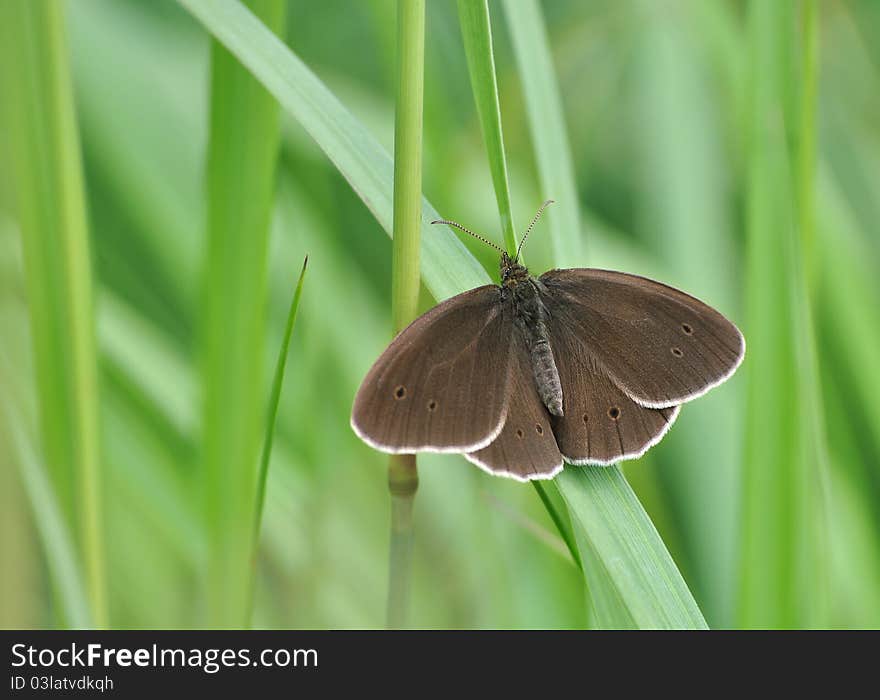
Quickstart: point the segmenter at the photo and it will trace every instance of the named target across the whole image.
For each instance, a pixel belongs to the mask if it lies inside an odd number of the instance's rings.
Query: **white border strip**
[[[380,443],[369,436],[356,424],[353,412],[350,420],[351,428],[358,437],[372,448],[388,454],[411,454],[419,452],[425,452],[443,454],[471,452],[481,450],[495,441],[502,431],[507,419],[508,408],[507,403],[503,409],[499,422],[487,437],[472,445],[456,446],[437,446],[433,445],[419,446],[393,446]]]
[[[546,480],[554,478],[564,467],[565,461],[563,457],[558,466],[553,467],[552,471],[547,473],[533,474],[529,476],[525,476],[506,470],[493,468],[478,459],[472,454],[466,453],[462,455],[470,462],[478,467],[482,470],[494,476],[507,477],[523,483],[526,483],[533,480]]]
[[[702,396],[712,389],[727,381],[735,372],[741,364],[745,356],[745,351],[746,347],[744,335],[737,329],[742,345],[740,353],[735,363],[728,372],[715,381],[707,385],[695,393],[663,402],[650,401],[638,396],[627,387],[622,382],[618,383],[614,381],[617,377],[609,372],[609,377],[615,385],[625,393],[631,400],[643,407],[655,409],[669,408],[688,402]]]
[[[652,447],[661,441],[676,420],[680,412],[681,406],[675,406],[672,416],[668,419],[663,429],[643,446],[638,452],[626,453],[610,460],[594,460],[588,459],[580,460],[574,459],[564,456],[570,464],[578,466],[586,465],[603,466],[610,466],[622,461],[626,461],[638,458],[642,456]]]

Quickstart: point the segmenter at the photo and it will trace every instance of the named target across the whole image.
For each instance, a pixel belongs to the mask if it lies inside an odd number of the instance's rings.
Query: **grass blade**
[[[71,83],[62,4],[48,0],[14,0],[0,4],[0,61],[2,65],[4,114],[22,237],[39,401],[42,451],[57,501],[82,557],[92,621],[98,628],[108,625],[103,535],[97,365],[95,347],[91,268],[80,150]]]
[[[678,14],[663,12],[660,6],[647,7],[636,44],[635,94],[629,112],[633,120],[651,114],[651,129],[633,129],[634,161],[640,164],[633,202],[638,237],[664,268],[659,278],[709,302],[736,322],[741,322],[738,271],[741,265],[726,181],[731,168],[721,147],[722,137],[716,115],[717,89],[700,52],[702,39]],[[746,373],[740,373],[718,390],[683,408],[682,416],[655,454],[650,469],[669,511],[666,528],[659,523],[659,512],[648,507],[668,545],[675,550],[675,557],[711,626],[730,627],[733,623],[738,559],[739,487],[741,480],[741,393]]]
[[[266,294],[267,246],[279,136],[278,105],[237,59],[217,42],[212,47],[210,132],[207,171],[207,259],[202,336],[203,374],[202,474],[206,496],[206,526],[208,531],[207,596],[208,624],[213,627],[238,627],[247,624],[252,572],[252,536],[263,403],[262,392]],[[280,0],[251,0],[250,5],[272,30],[281,31],[284,21],[284,3]]]
[[[546,30],[537,0],[505,0],[503,4],[525,97],[529,126],[537,163],[542,197],[555,199],[556,204],[544,213],[543,218],[550,226],[554,261],[564,261],[571,266],[582,265],[583,253],[578,197],[561,101]]]
[[[425,6],[424,0],[398,0],[397,101],[395,114],[392,277],[392,315],[395,334],[400,332],[416,317],[418,309],[420,277],[419,268],[422,172]],[[412,515],[414,498],[418,485],[416,455],[393,455],[389,457],[388,483],[391,499],[389,578],[387,605],[387,627],[400,628],[406,626],[412,561]]]
[[[563,503],[558,502],[561,497],[554,482],[536,480],[532,483],[539,497],[567,548],[573,560],[579,569],[585,568],[576,542],[576,538]]]
[[[30,352],[30,342],[23,308],[20,313],[8,313],[5,307],[0,313],[0,330],[5,337],[17,339],[0,347],[0,386],[5,388],[0,400],[0,442],[10,461],[3,464],[6,478],[19,481],[26,499],[43,552],[55,596],[61,611],[59,616],[69,627],[83,629],[93,626],[88,598],[75,541],[70,527],[57,499],[54,486],[39,453],[39,446],[32,429],[36,417],[25,386],[25,381],[19,368],[28,364],[23,354]]]
[[[517,240],[513,222],[507,167],[504,149],[498,89],[495,70],[488,0],[458,0],[458,13],[475,102],[486,148],[501,221],[502,232],[506,249],[512,257],[516,254]]]
[[[277,360],[269,404],[257,483],[256,503],[254,515],[253,546],[255,551],[259,536],[264,506],[266,485],[279,403],[284,377],[290,342],[296,319],[308,262],[306,255],[290,306],[284,334]]]
[[[794,207],[811,206],[807,201],[797,202],[797,181],[791,170],[789,143],[799,141],[791,137],[793,101],[789,92],[794,73],[791,61],[794,21],[790,3],[765,3],[755,0],[749,9],[752,47],[752,111],[750,115],[747,232],[747,312],[750,346],[748,406],[744,477],[739,622],[746,627],[796,627],[821,625],[824,613],[823,543],[825,534],[824,507],[821,499],[823,446],[816,449],[816,441],[821,441],[814,363],[811,358],[813,339],[797,228],[802,212]]]
[[[237,0],[177,0],[189,11],[250,70],[290,115],[298,121],[330,159],[388,233],[392,233],[392,199],[393,167],[391,157],[375,138],[340,102],[302,61]],[[420,264],[422,276],[433,298],[442,300],[469,288],[489,282],[489,276],[453,233],[444,227],[430,226],[429,221],[442,218],[428,202],[423,199],[423,208]]]
[[[76,548],[63,515],[55,497],[53,488],[37,454],[33,439],[28,434],[15,411],[6,399],[2,403],[5,427],[19,468],[19,476],[24,486],[40,541],[45,552],[47,565],[63,610],[62,616],[70,627],[77,629],[86,629],[92,627],[88,598],[77,559]]]
[[[603,468],[567,467],[556,480],[569,508],[586,567],[585,573],[590,584],[600,576],[605,580],[590,589],[597,615],[597,626],[678,629],[705,629],[706,624],[698,607],[651,521],[617,467]],[[592,566],[599,566],[599,571],[592,570]]]

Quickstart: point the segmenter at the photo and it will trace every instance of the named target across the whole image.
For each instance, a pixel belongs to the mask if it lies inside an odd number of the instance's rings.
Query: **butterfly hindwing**
[[[491,473],[509,476],[523,481],[536,478],[550,478],[562,469],[563,459],[554,437],[549,414],[539,396],[534,380],[526,342],[521,333],[517,330],[514,337],[514,346],[510,369],[510,401],[504,426],[497,438],[483,449],[466,455],[467,459]]]
[[[745,348],[743,336],[736,327],[721,314],[697,299],[673,288],[645,278],[618,272],[593,269],[562,269],[549,271],[539,278],[545,289],[542,297],[555,328],[565,328],[575,335],[594,364],[619,388],[636,403],[653,408],[669,408],[698,397],[730,376],[742,360]]]
[[[496,437],[503,426],[507,409],[509,364],[513,329],[512,307],[503,301],[500,288],[489,284],[450,298],[417,319],[399,334],[370,369],[355,398],[351,422],[356,433],[370,445],[385,452],[410,453],[419,451],[464,452],[480,449]]]
[[[656,409],[641,406],[631,399],[608,378],[569,328],[550,319],[550,336],[563,389],[563,416],[553,418],[553,429],[560,451],[571,464],[595,464],[606,465],[640,456],[650,447],[658,442],[673,423],[679,411],[679,407]]]

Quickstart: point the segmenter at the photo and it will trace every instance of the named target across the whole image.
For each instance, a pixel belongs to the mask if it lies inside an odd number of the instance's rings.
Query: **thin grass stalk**
[[[422,124],[423,110],[425,5],[424,0],[398,0],[397,94],[394,148],[392,275],[392,315],[395,334],[401,332],[417,315],[420,280],[420,233],[422,222]],[[417,463],[414,455],[394,455],[389,458],[388,482],[391,499],[391,519],[387,624],[390,629],[407,627],[413,531],[413,504],[418,485]]]
[[[575,565],[582,571],[584,567],[572,528],[563,505],[555,502],[549,491],[555,487],[551,483],[534,480],[532,484],[541,501],[549,515],[570,554]],[[556,499],[562,498],[557,494]]]
[[[259,468],[252,540],[252,551],[255,558],[259,538],[264,507],[266,487],[279,403],[285,372],[290,342],[295,324],[309,257],[306,255],[290,305],[285,329],[276,364],[267,415],[265,432]]]
[[[507,165],[504,148],[499,97],[494,59],[490,18],[487,0],[458,0],[458,12],[473,93],[487,153],[498,206],[504,245],[509,255],[514,256],[517,251],[517,240],[513,220]]]
[[[267,243],[274,191],[274,180],[279,136],[277,103],[224,46],[214,41],[211,52],[211,107],[207,178],[207,259],[202,336],[203,374],[202,472],[206,504],[205,512],[208,543],[206,576],[208,625],[221,628],[240,627],[248,623],[252,575],[252,537],[257,484],[257,468],[263,422],[263,369],[266,297]],[[280,32],[285,24],[283,0],[249,0],[248,5],[272,32]]]
[[[102,501],[97,368],[89,240],[79,139],[68,56],[63,4],[52,0],[8,0],[0,4],[0,72],[3,78],[2,105],[16,197],[16,204],[22,237],[39,403],[42,451],[56,498],[82,558],[93,625],[104,628],[108,623]],[[73,619],[62,619],[61,624],[73,624]]]

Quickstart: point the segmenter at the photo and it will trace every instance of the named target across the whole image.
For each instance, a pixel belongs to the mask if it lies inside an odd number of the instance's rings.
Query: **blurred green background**
[[[542,3],[574,164],[585,257],[572,263],[650,275],[706,300],[740,325],[748,339],[746,362],[732,380],[683,410],[673,431],[643,459],[625,464],[626,475],[659,530],[710,626],[880,627],[880,47],[880,7],[875,0],[831,0],[815,5],[818,42],[815,184],[807,198],[814,224],[804,223],[804,193],[780,191],[780,183],[803,165],[784,137],[776,158],[750,127],[761,72],[778,70],[755,45],[785,45],[785,36],[759,37],[746,3],[724,0],[548,0]],[[206,163],[210,128],[210,40],[202,27],[172,0],[69,0],[64,18],[84,176],[96,322],[98,410],[104,515],[101,527],[111,627],[200,627],[208,621],[211,571],[200,458],[203,442],[200,328],[215,311],[200,280],[210,251],[206,239]],[[302,129],[283,112],[268,245],[268,310],[257,396],[264,406],[293,288],[305,253],[311,260],[285,377],[255,572],[253,625],[260,627],[346,628],[383,626],[387,576],[388,523],[387,458],[358,441],[348,425],[352,398],[363,376],[390,338],[390,241],[358,196]],[[583,627],[589,623],[583,582],[532,487],[487,475],[455,455],[426,455],[419,458],[421,482],[416,502],[412,624],[421,627]],[[25,628],[76,625],[74,579],[85,576],[63,514],[53,519],[51,505],[78,496],[46,463],[37,415],[52,408],[38,402],[19,220],[12,191],[16,172],[3,165],[0,181],[0,626]],[[427,2],[423,191],[440,213],[500,241],[498,218],[453,2]],[[393,146],[396,5],[388,0],[289,1],[284,22],[285,41],[390,152]],[[538,184],[522,88],[502,6],[490,3],[515,220],[520,231],[547,193]],[[526,252],[533,273],[552,267],[549,234],[539,224]],[[774,85],[792,105],[801,104],[803,85],[784,71]],[[475,255],[497,279],[497,254],[464,239]],[[777,226],[815,232],[790,249]],[[798,46],[804,3],[792,2],[792,45]],[[809,430],[786,443],[787,415]],[[239,397],[228,397],[227,410],[235,418]],[[798,121],[783,109],[778,124]]]

